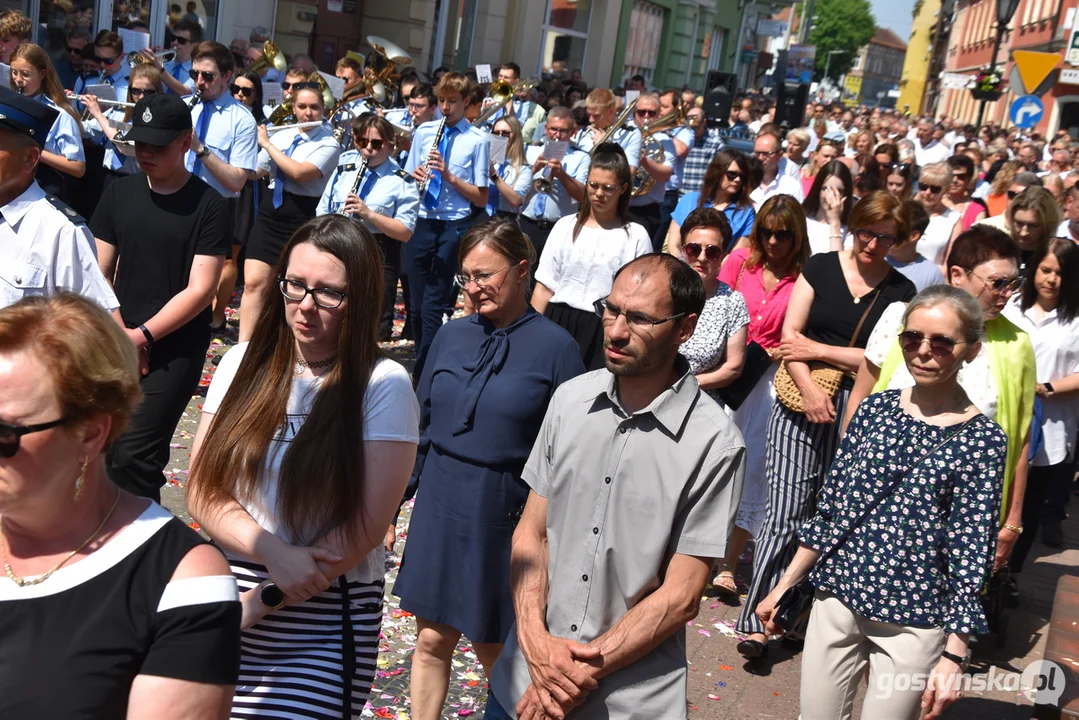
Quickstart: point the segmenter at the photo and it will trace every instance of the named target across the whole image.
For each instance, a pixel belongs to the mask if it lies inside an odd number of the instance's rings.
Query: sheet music
[[[118,99],[114,86],[107,84],[91,84],[84,87],[84,94],[93,95],[100,99],[117,101]]]
[[[339,100],[341,99],[345,88],[345,81],[332,75],[319,71],[319,73],[324,79],[331,90],[335,98]]]
[[[123,47],[125,55],[131,52],[146,49],[150,47],[150,35],[144,32],[131,30],[125,28],[121,28],[116,31],[123,41]]]
[[[280,82],[265,82],[262,84],[263,92],[263,100],[265,104],[275,107],[283,102],[283,90]]]
[[[632,90],[626,90],[625,93],[625,104],[623,107],[627,105],[637,98],[641,94],[640,91]]]
[[[479,64],[475,66],[478,83],[483,84],[492,82],[492,69],[490,64]]]
[[[506,153],[508,145],[508,139],[499,135],[488,134],[489,144],[489,157],[491,162],[497,167],[506,159]]]
[[[548,160],[560,160],[567,154],[570,143],[567,141],[558,141],[546,140],[544,147],[543,157]]]

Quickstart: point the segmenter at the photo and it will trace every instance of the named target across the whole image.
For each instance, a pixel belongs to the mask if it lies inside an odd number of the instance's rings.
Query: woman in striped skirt
[[[290,239],[274,272],[280,296],[268,302],[249,342],[238,344],[223,357],[209,390],[194,445],[187,499],[190,513],[227,555],[238,581],[243,609],[242,665],[231,712],[236,718],[359,718],[374,677],[382,610],[385,551],[382,542],[408,480],[416,456],[419,411],[408,372],[377,349],[382,274],[380,250],[369,230],[345,217],[330,214],[305,223]]]
[[[773,357],[782,359],[802,398],[804,413],[790,410],[780,401],[773,407],[768,426],[765,474],[768,486],[768,504],[763,527],[757,539],[752,582],[735,629],[747,637],[738,644],[738,651],[750,660],[767,655],[767,635],[754,612],[759,601],[770,593],[797,550],[796,532],[816,512],[815,500],[837,449],[840,420],[869,335],[886,307],[893,301],[908,301],[915,296],[915,286],[887,263],[888,249],[909,239],[909,222],[899,210],[901,201],[888,193],[879,190],[864,197],[852,210],[849,221],[854,237],[853,249],[816,254],[807,261],[791,294],[783,327],[783,340]],[[833,397],[811,380],[809,363],[822,363],[844,371],[844,380]]]

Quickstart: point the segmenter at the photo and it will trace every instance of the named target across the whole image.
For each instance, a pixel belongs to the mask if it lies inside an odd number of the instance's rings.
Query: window
[[[544,76],[568,76],[571,71],[582,67],[585,55],[592,8],[592,0],[549,0],[541,50],[540,69]]]
[[[706,68],[708,71],[719,70],[722,62],[722,58],[724,38],[724,30],[721,28],[715,28],[710,36],[706,37],[704,46],[702,49],[702,57],[707,58],[707,64]]]
[[[85,50],[86,46],[91,44],[94,33],[94,0],[78,0],[72,3],[53,3],[41,7],[37,31],[37,44],[41,45],[51,57],[65,87],[72,88],[78,73],[81,69],[81,60],[77,54],[68,53],[68,34],[76,30],[82,31],[87,39],[73,42],[72,47],[82,46],[86,54],[93,55],[92,48]],[[10,2],[1,4],[10,7]],[[74,54],[74,63],[70,62]]]
[[[651,83],[658,59],[663,28],[664,12],[662,7],[643,0],[635,0],[631,12],[624,65],[623,78],[628,78],[638,74],[642,75]]]

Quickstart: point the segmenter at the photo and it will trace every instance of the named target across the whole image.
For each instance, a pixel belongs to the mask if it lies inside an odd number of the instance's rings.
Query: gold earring
[[[74,500],[76,503],[80,500],[82,493],[86,471],[88,466],[89,460],[87,457],[82,464],[80,473],[75,483],[75,489]]]

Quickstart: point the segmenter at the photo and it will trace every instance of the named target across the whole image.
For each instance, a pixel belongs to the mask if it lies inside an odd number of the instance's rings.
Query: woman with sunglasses
[[[258,125],[265,124],[266,118],[264,112],[264,107],[262,82],[257,73],[243,72],[235,76],[229,87],[229,91],[235,99],[250,110]]]
[[[916,295],[914,285],[886,262],[889,248],[909,238],[909,229],[897,198],[878,190],[855,204],[849,219],[854,237],[852,249],[811,256],[793,288],[783,326],[783,341],[773,355],[785,363],[787,374],[795,387],[776,388],[779,401],[772,410],[767,433],[767,471],[768,502],[764,526],[757,541],[752,584],[735,629],[746,637],[737,648],[747,658],[761,658],[767,654],[767,638],[762,624],[754,613],[757,603],[772,591],[797,548],[796,530],[813,515],[816,497],[835,454],[839,436],[839,424],[852,384],[850,378],[859,366],[869,334],[885,309],[893,302],[907,302]],[[842,371],[838,389],[826,389],[817,384],[809,372],[821,366]],[[783,402],[783,391],[798,393],[802,411],[792,409]]]
[[[946,251],[951,240],[961,232],[960,213],[947,205],[944,200],[952,182],[952,169],[946,162],[927,164],[920,171],[918,191],[914,199],[921,204],[930,217],[930,224],[920,239],[918,245],[919,254],[935,264],[943,266]]]
[[[850,171],[842,162],[835,160],[822,167],[818,173],[803,203],[803,207],[806,217],[808,237],[811,255],[842,250],[846,244],[848,235],[847,223],[853,203],[853,182]]]
[[[882,143],[877,145],[873,152],[874,157],[877,161],[880,174],[880,179],[882,187],[885,185],[890,170],[894,167],[898,160],[898,151],[894,144],[890,143]]]
[[[233,717],[271,716],[284,706],[290,717],[356,717],[361,713],[375,675],[382,613],[385,567],[384,537],[404,491],[416,457],[419,410],[407,370],[381,353],[377,343],[378,307],[381,296],[381,258],[376,242],[364,227],[346,217],[326,216],[308,221],[292,236],[274,270],[274,291],[249,342],[237,344],[225,355],[208,390],[193,447],[187,501],[189,512],[229,559],[243,608],[241,672],[244,681],[233,695]]]
[[[531,166],[526,162],[520,122],[513,114],[507,114],[497,120],[491,130],[491,134],[505,138],[507,142],[505,158],[501,164],[496,167],[492,160],[486,214],[505,217],[516,218],[532,185],[533,175]]]
[[[768,633],[782,631],[774,616],[782,594],[808,578],[812,603],[801,661],[800,708],[803,720],[850,720],[858,684],[868,671],[868,687],[860,717],[939,720],[943,709],[962,697],[970,636],[990,631],[981,598],[983,584],[993,560],[993,539],[1001,497],[1000,478],[1005,463],[1007,439],[998,425],[980,411],[956,376],[983,352],[984,322],[979,304],[958,288],[938,285],[921,292],[905,309],[899,343],[901,363],[917,379],[910,387],[881,393],[861,404],[842,441],[811,518],[798,530],[798,549],[773,591],[756,607]],[[925,678],[925,684],[893,682],[899,677]]]
[[[531,304],[535,309],[568,331],[577,342],[586,369],[595,370],[605,367],[602,322],[594,306],[595,301],[607,296],[610,292],[615,272],[632,259],[653,252],[651,240],[642,226],[629,220],[628,207],[632,185],[632,173],[623,148],[613,143],[604,143],[593,152],[587,179],[585,196],[576,214],[563,217],[552,227],[539,262]]]
[[[731,229],[731,246],[724,250],[728,251],[751,231],[756,214],[749,199],[749,188],[757,186],[751,182],[747,157],[737,150],[727,148],[718,152],[708,164],[700,191],[684,193],[671,214],[671,222],[667,235],[667,250],[678,258],[682,255],[680,225],[694,209],[711,207],[724,212]]]
[[[382,254],[383,288],[379,327],[379,341],[392,340],[394,313],[398,281],[401,271],[403,246],[411,237],[417,221],[420,200],[414,179],[391,157],[394,149],[395,130],[389,122],[373,113],[365,113],[355,118],[350,126],[353,148],[340,156],[339,163],[329,178],[316,210],[318,216],[335,213],[349,216],[364,224],[374,236]],[[364,177],[357,187],[357,176],[364,161],[367,165]]]
[[[310,80],[293,86],[293,111],[297,123],[319,123],[313,127],[303,127],[269,133],[266,125],[258,125],[258,143],[261,149],[258,158],[258,178],[272,178],[272,188],[262,196],[255,222],[248,241],[244,271],[245,291],[241,299],[239,337],[241,342],[250,338],[264,305],[271,296],[271,274],[289,237],[307,220],[316,215],[317,206],[339,155],[339,146],[330,128],[323,121],[323,98],[317,81]]]
[[[412,514],[400,572],[392,592],[401,598],[401,608],[416,615],[417,635],[411,678],[411,712],[414,720],[441,719],[450,679],[453,652],[462,636],[468,639],[484,671],[488,676],[516,619],[510,585],[510,552],[513,530],[529,493],[520,476],[537,437],[550,399],[561,384],[585,371],[577,345],[567,332],[529,307],[527,296],[535,250],[514,221],[496,217],[467,231],[459,248],[460,272],[456,279],[477,313],[448,322],[438,331],[418,384],[421,441],[408,494],[421,485]]]
[[[0,680],[0,716],[28,718],[125,717],[225,719],[238,674],[240,609],[235,582],[221,553],[158,504],[120,489],[107,474],[106,454],[135,411],[141,397],[136,349],[118,324],[94,302],[78,295],[64,293],[51,297],[30,297],[0,311],[0,559],[5,567],[0,579],[0,654],[4,659]]]
[[[54,194],[64,200],[68,200],[68,178],[81,178],[86,170],[86,165],[79,117],[69,102],[51,61],[44,49],[34,43],[21,43],[11,55],[10,88],[24,95],[33,98],[60,112],[46,138],[37,172],[37,182],[46,193]]]
[[[972,191],[977,181],[975,174],[976,162],[970,157],[965,153],[951,156],[947,161],[952,170],[952,181],[943,200],[950,207],[960,213],[959,229],[955,235],[966,230],[975,223],[988,217],[987,210],[982,200],[973,200]]]
[[[1026,484],[1030,428],[1035,392],[1035,356],[1029,336],[1001,314],[1008,301],[1021,284],[1018,271],[1019,249],[1011,238],[997,229],[977,224],[957,238],[948,253],[946,279],[948,284],[968,292],[980,303],[986,322],[986,336],[982,352],[960,370],[957,379],[977,408],[1000,425],[1008,436],[1008,460],[1001,480],[1004,490],[994,572],[1004,566],[1022,530],[1022,499]],[[911,387],[915,380],[904,364],[898,339],[905,307],[897,303],[886,310],[874,329],[866,347],[843,419],[844,425],[849,422],[859,403],[874,392]]]
[[[116,180],[139,171],[133,148],[130,155],[123,153],[113,141],[122,133],[113,123],[131,123],[133,108],[111,106],[103,111],[95,96],[86,95],[83,103],[93,119],[83,125],[92,138],[96,135],[103,135],[107,139],[103,164],[105,171],[103,182],[103,189]],[[143,64],[132,68],[130,75],[126,101],[130,103],[136,103],[143,98],[163,91],[161,75],[153,65]]]

